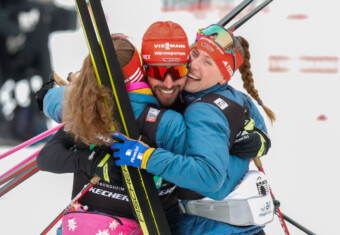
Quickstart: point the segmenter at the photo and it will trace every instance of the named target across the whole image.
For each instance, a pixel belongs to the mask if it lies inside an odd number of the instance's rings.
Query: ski
[[[96,72],[98,83],[112,89],[114,95],[115,107],[115,119],[121,126],[122,133],[134,139],[138,139],[139,133],[127,92],[125,86],[123,78],[113,45],[102,7],[100,1],[96,0],[89,0],[92,15],[89,14],[86,2],[85,0],[76,0],[76,4],[89,49],[92,61]],[[129,193],[129,199],[131,207],[139,223],[144,234],[171,234],[155,185],[153,181],[152,175],[143,170],[131,167],[122,166],[122,171],[125,181],[125,187]],[[97,35],[91,21],[91,16],[94,22],[97,31]],[[97,40],[97,36],[99,40],[100,46]]]

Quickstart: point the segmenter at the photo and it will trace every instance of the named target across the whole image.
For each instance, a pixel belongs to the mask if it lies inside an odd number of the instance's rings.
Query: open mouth
[[[198,81],[202,80],[200,78],[191,73],[188,73],[187,77],[192,80]]]

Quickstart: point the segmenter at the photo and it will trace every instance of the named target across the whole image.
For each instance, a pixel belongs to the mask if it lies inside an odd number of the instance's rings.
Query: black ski
[[[115,115],[115,120],[119,122],[121,128],[121,132],[134,139],[138,139],[139,133],[123,78],[113,45],[102,7],[99,0],[90,0],[90,6],[92,14],[92,18],[95,24],[97,30],[97,34],[94,30],[85,0],[75,0],[84,31],[93,64],[95,68],[98,81],[98,83],[111,88],[114,94],[115,108],[116,106]],[[164,212],[163,207],[160,200],[151,174],[147,173],[146,171],[131,167],[122,166],[122,170],[125,180],[125,186],[129,193],[130,204],[135,215],[139,222],[144,234],[171,234]],[[97,40],[97,36],[100,42],[100,46]]]

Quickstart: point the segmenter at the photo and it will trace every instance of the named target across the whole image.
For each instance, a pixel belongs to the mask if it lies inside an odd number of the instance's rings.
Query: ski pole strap
[[[156,143],[156,135],[159,123],[160,123],[161,118],[166,110],[159,107],[153,104],[148,104],[150,105],[146,106],[138,118],[137,121],[140,133],[142,133],[147,139],[146,143],[150,146],[157,146]]]
[[[212,93],[204,96],[194,102],[201,102],[208,103],[218,108],[223,114],[226,118],[228,122],[230,131],[229,142],[230,143],[229,150],[231,149],[235,140],[238,135],[242,132],[244,125],[249,117],[249,107],[244,99],[244,107],[234,101],[221,95]]]

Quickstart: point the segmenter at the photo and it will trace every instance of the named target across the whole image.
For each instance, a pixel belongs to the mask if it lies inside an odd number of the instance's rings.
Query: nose
[[[190,61],[189,70],[196,69],[197,67],[197,60],[195,58],[191,57]]]
[[[163,83],[163,84],[165,87],[170,89],[171,88],[174,86],[174,83],[171,75],[168,73],[167,75],[166,73],[165,79]]]

